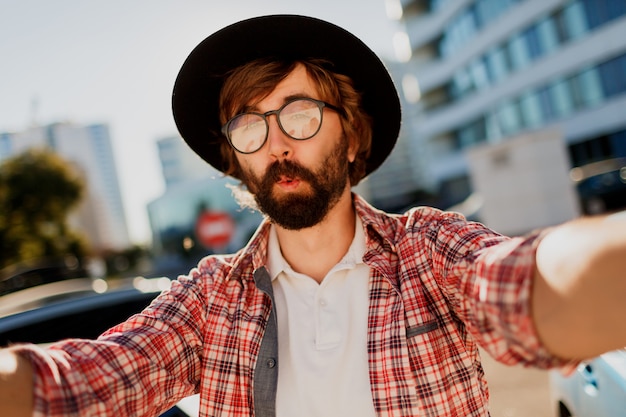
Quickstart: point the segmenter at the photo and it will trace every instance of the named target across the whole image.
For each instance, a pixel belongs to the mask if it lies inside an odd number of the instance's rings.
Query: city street
[[[490,400],[491,417],[556,417],[556,413],[550,403],[550,395],[547,372],[541,370],[524,368],[520,366],[509,367],[497,362],[486,353],[481,351],[485,373],[488,380],[491,395]]]

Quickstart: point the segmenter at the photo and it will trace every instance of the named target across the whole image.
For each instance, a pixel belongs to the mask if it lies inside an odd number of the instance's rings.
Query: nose
[[[267,117],[268,129],[268,137],[267,141],[268,145],[268,153],[273,157],[277,159],[285,159],[292,154],[292,140],[283,132],[278,123],[278,116],[274,114]]]

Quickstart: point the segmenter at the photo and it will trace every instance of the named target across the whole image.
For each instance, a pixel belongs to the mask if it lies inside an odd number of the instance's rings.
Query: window
[[[526,43],[527,51],[529,58],[533,60],[537,58],[543,54],[543,51],[541,47],[538,31],[536,26],[532,26],[522,34],[522,37]]]
[[[517,104],[511,101],[503,103],[498,113],[498,116],[502,133],[505,135],[510,135],[515,133],[519,131],[521,127],[521,122]]]
[[[555,82],[549,87],[551,99],[553,105],[554,115],[556,117],[564,117],[570,115],[574,110],[574,101],[572,95],[571,89],[569,84],[569,80],[560,80]]]
[[[585,107],[594,106],[602,102],[604,96],[599,74],[597,68],[594,67],[583,71],[577,76],[573,80],[576,90],[576,98],[581,107]]]
[[[511,61],[511,67],[516,70],[520,70],[526,67],[530,62],[530,57],[525,38],[522,33],[515,36],[509,41],[508,48],[509,54]]]
[[[485,0],[476,2],[476,11],[479,18],[481,22],[488,22],[492,20],[497,16],[499,12],[497,9],[498,4],[494,5],[492,1],[483,1]]]
[[[555,20],[551,17],[541,20],[537,25],[537,32],[540,48],[544,54],[550,53],[557,49],[559,45],[558,35]]]
[[[469,39],[473,38],[477,28],[475,18],[475,14],[470,11],[473,9],[469,9],[459,15],[448,25],[440,42],[439,48],[440,54],[444,57],[451,55],[460,49]]]
[[[622,0],[614,0],[612,1],[608,1],[608,13],[609,19],[615,19],[626,14],[626,3]]]
[[[429,9],[431,13],[433,13],[444,7],[450,1],[448,0],[430,0],[430,2]]]
[[[580,1],[575,1],[564,8],[561,17],[562,28],[564,40],[574,40],[579,38],[585,34],[589,30],[589,26],[587,22],[587,18],[583,6]]]
[[[505,51],[502,47],[498,47],[491,50],[487,55],[487,63],[491,77],[492,81],[496,82],[506,77],[509,71],[509,65],[507,61],[507,56]]]
[[[474,86],[477,90],[481,90],[489,86],[489,79],[487,69],[484,61],[480,58],[473,61],[470,65],[470,71],[472,82]]]
[[[454,74],[451,87],[451,95],[456,99],[460,99],[469,92],[470,92],[472,87],[470,75],[466,69],[462,68]]]
[[[462,149],[469,146],[473,143],[474,139],[473,138],[471,129],[468,128],[468,127],[464,127],[460,129],[457,133],[458,149]]]
[[[609,12],[609,5],[606,3],[611,3],[611,0],[608,1],[604,0],[583,0],[584,10],[587,16],[588,22],[590,28],[594,28],[602,24],[611,19]],[[621,0],[614,0],[615,4],[616,3]]]
[[[546,86],[537,91],[537,95],[539,102],[541,110],[541,114],[543,115],[544,120],[551,120],[554,116],[554,112],[549,90]]]
[[[570,154],[573,160],[574,165],[578,166],[610,158],[614,155],[614,151],[612,148],[609,136],[602,136],[584,141],[570,146]]]
[[[523,122],[524,126],[530,128],[534,128],[540,126],[543,122],[543,118],[541,110],[541,104],[537,94],[531,91],[523,94],[520,99],[520,109]]]
[[[609,61],[605,62],[598,66],[598,70],[603,89],[605,96],[609,97],[626,92],[626,55],[623,55]]]
[[[622,130],[608,136],[611,143],[612,153],[612,157],[626,157],[626,130]]]
[[[485,118],[480,118],[463,127],[458,130],[457,135],[458,147],[462,149],[476,144],[486,140]]]
[[[449,23],[438,45],[438,49],[441,57],[446,57],[456,52],[470,41],[482,27],[488,24],[505,12],[509,11],[511,8],[522,0],[478,0],[460,13]]]
[[[489,142],[498,142],[503,136],[499,125],[497,113],[491,111],[486,115],[485,120],[486,137]]]
[[[611,95],[626,93],[626,55],[622,55],[595,67],[588,68],[567,78],[560,78],[535,90],[529,90],[519,96],[499,104],[479,120],[464,127],[457,132],[458,145],[462,147],[485,140],[492,142],[498,141],[501,137],[515,134],[524,128],[537,128],[554,119],[573,115],[577,110],[598,105]],[[626,132],[610,140],[615,153],[626,156]],[[603,88],[603,83],[607,89],[607,93]],[[592,152],[588,155],[596,155]]]

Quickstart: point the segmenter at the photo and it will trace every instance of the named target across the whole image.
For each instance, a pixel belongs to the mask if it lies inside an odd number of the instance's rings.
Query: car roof
[[[47,343],[66,338],[95,338],[109,328],[124,321],[132,315],[140,312],[166,287],[169,280],[165,278],[137,279],[118,283],[112,288],[103,288],[101,283],[96,282],[87,287],[88,281],[68,282],[64,285],[46,284],[45,288],[32,288],[0,297],[1,312],[0,317],[0,345],[22,342]],[[38,297],[30,297],[38,294]]]

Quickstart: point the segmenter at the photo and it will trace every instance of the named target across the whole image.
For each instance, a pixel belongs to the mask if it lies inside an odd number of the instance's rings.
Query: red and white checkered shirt
[[[478,344],[501,362],[546,368],[565,365],[541,346],[531,320],[530,301],[536,245],[540,231],[520,238],[507,238],[455,214],[424,207],[396,216],[379,212],[355,195],[354,202],[364,228],[368,247],[363,261],[370,266],[368,336],[369,373],[375,410],[379,416],[488,416],[488,392],[477,348]],[[269,226],[266,221],[246,247],[235,255],[206,257],[186,276],[180,277],[141,313],[105,333],[96,341],[66,340],[45,349],[25,345],[21,351],[32,359],[35,371],[35,416],[124,416],[159,415],[185,396],[200,393],[200,416],[249,416],[254,414],[255,366],[272,306],[271,298],[254,285],[253,272],[265,265]]]

